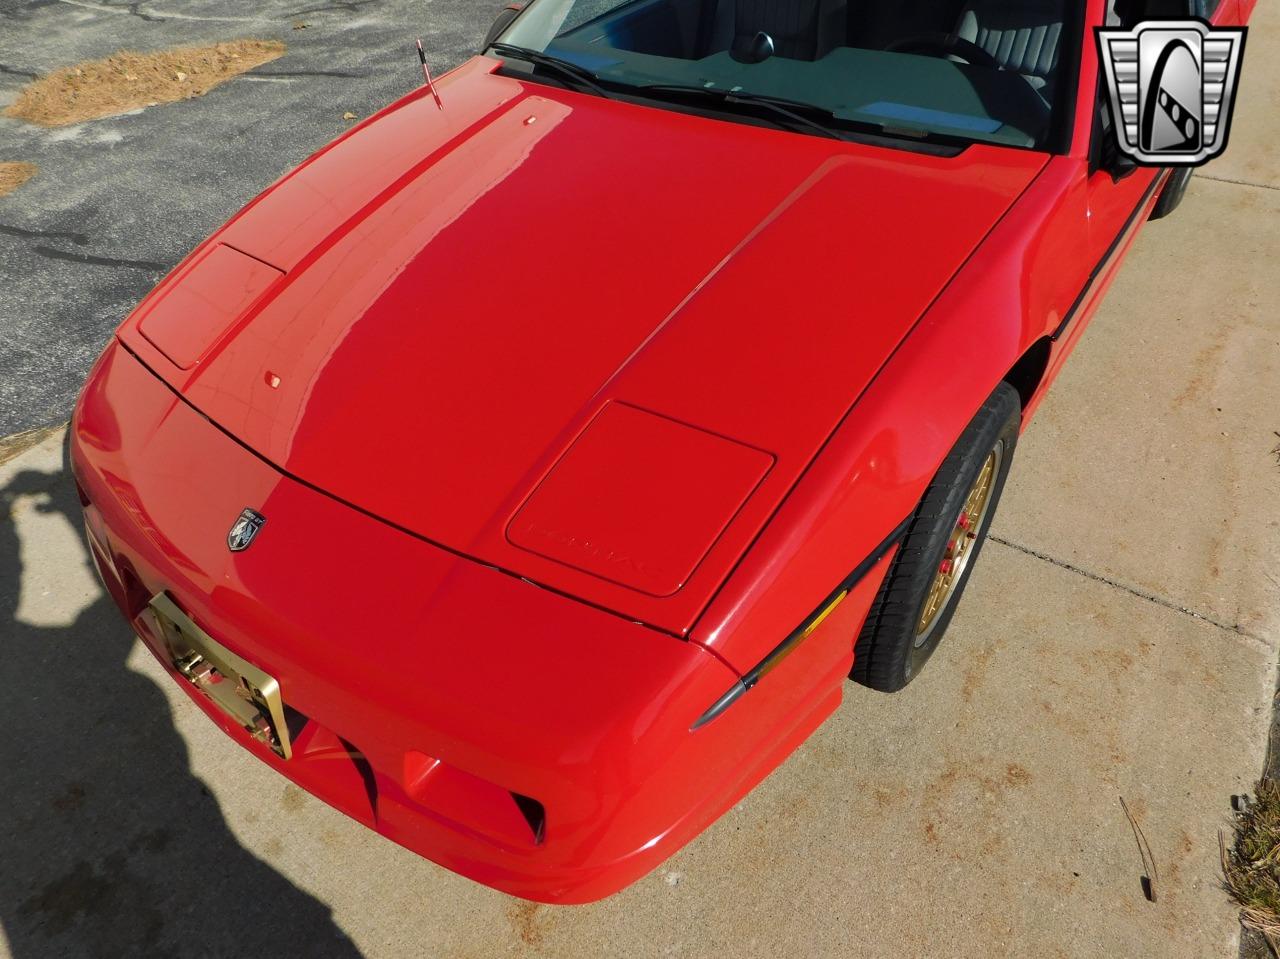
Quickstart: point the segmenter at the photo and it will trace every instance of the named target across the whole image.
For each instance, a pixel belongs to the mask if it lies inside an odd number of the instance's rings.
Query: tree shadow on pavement
[[[65,465],[61,475],[22,470],[0,492],[0,829],[0,925],[14,957],[61,955],[358,956],[358,951],[335,924],[328,908],[240,845],[228,827],[213,796],[189,768],[186,745],[174,727],[166,698],[153,681],[125,666],[135,638],[110,600],[102,593],[66,627],[33,626],[17,620],[24,583],[15,503],[62,517],[80,534],[79,505]],[[82,549],[75,562],[90,563]],[[40,587],[58,589],[53,579]]]

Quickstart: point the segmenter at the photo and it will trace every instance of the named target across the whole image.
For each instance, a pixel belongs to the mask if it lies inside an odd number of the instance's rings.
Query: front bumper
[[[71,455],[84,506],[89,543],[107,589],[139,634],[198,704],[232,737],[302,787],[387,837],[458,873],[515,895],[547,902],[583,902],[606,896],[642,876],[703,829],[786,756],[839,702],[840,677],[826,668],[800,685],[779,681],[706,728],[690,731],[695,718],[738,677],[705,649],[529,584],[407,534],[280,473],[192,409],[119,344],[113,344],[92,373],[73,420]],[[276,680],[289,713],[291,755],[286,759],[180,675],[149,603],[160,593],[218,643]],[[227,529],[247,506],[269,518],[251,550],[228,551]]]

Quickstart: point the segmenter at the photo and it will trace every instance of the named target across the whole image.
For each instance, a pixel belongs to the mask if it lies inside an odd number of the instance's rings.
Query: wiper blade
[[[812,104],[746,91],[680,84],[650,84],[637,88],[647,93],[669,93],[694,95],[710,98],[726,104],[758,105],[827,137],[848,141],[849,136],[835,125],[837,119],[832,112]]]
[[[638,88],[647,92],[697,95],[717,100],[722,103],[739,103],[763,106],[830,137],[845,140],[857,139],[859,134],[947,145],[967,146],[969,141],[962,137],[940,132],[863,119],[839,117],[832,111],[811,103],[747,91],[679,84],[653,84]]]
[[[575,63],[546,53],[521,46],[503,43],[495,43],[489,48],[505,58],[522,60],[556,73],[575,82],[578,86],[585,87],[605,98],[610,98],[614,96],[602,86],[597,75]]]

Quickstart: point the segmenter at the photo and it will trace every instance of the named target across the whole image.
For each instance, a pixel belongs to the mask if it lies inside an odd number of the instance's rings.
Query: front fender
[[[822,449],[692,631],[692,636],[745,674],[829,597],[834,589],[912,513],[938,467],[983,402],[1031,346],[1055,329],[1079,292],[1079,278],[1088,273],[1083,243],[1086,220],[1084,164],[1066,157],[1055,158],[978,247],[873,379]],[[851,656],[854,639],[876,590],[858,589],[862,607],[825,622],[820,630],[853,629],[847,643],[827,644],[834,655]],[[816,664],[812,677],[831,674],[833,662]],[[867,575],[879,581],[889,564],[881,562]]]

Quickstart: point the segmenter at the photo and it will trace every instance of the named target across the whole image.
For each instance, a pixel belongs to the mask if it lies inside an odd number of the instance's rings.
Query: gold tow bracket
[[[218,643],[191,620],[166,593],[160,592],[150,600],[149,608],[157,623],[172,663],[177,672],[254,737],[286,760],[291,757],[291,745],[279,683],[271,676]]]

